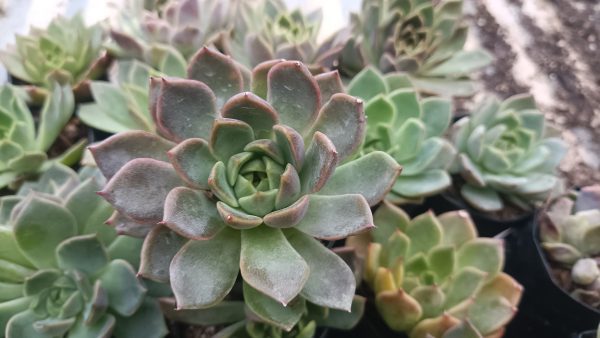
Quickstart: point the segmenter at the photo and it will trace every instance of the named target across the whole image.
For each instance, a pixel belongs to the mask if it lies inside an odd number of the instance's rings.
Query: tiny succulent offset
[[[563,197],[554,202],[545,216],[540,222],[540,233],[541,245],[555,269],[554,276],[559,285],[569,292],[575,298],[592,307],[600,310],[600,185],[583,187],[575,200],[567,197]]]
[[[236,14],[238,19],[234,21],[232,36],[224,41],[223,49],[233,56],[237,60],[250,67],[254,67],[262,62],[278,58],[303,61],[314,72],[321,72],[332,67],[335,59],[343,46],[335,37],[327,40],[322,44],[317,43],[317,39],[323,16],[321,8],[305,15],[300,9],[289,11],[282,0],[260,0],[258,1],[237,1]]]
[[[142,240],[124,236],[117,236],[114,230],[104,225],[104,221],[112,212],[111,206],[95,194],[104,178],[96,170],[86,167],[78,174],[63,165],[55,164],[42,174],[37,182],[28,182],[21,187],[17,195],[0,197],[0,316],[0,336],[8,338],[54,338],[58,337],[81,338],[103,338],[112,336],[126,338],[162,337],[166,335],[166,327],[157,301],[147,296],[146,287],[136,278],[135,267],[138,263]]]
[[[463,0],[424,1],[420,0],[362,0],[362,13],[351,18],[351,32],[343,31],[339,34],[349,36],[339,58],[339,68],[344,75],[352,77],[368,65],[373,65],[385,73],[399,71],[411,74],[416,87],[428,93],[444,95],[472,95],[475,89],[474,83],[467,78],[473,72],[485,66],[492,60],[486,52],[480,50],[470,51],[462,50],[467,36],[467,26],[462,14]]]
[[[561,183],[556,173],[559,164],[566,152],[567,146],[560,138],[552,135],[553,131],[546,123],[543,113],[537,110],[535,103],[530,95],[517,95],[500,102],[492,97],[483,100],[471,116],[464,117],[453,125],[452,138],[458,153],[456,162],[452,169],[461,175],[465,181],[460,190],[462,197],[473,207],[486,212],[498,211],[504,208],[507,202],[522,209],[527,210],[544,201],[554,192],[560,189]]]
[[[513,318],[522,293],[522,286],[502,271],[504,260],[503,244],[501,240],[490,238],[479,238],[473,222],[465,211],[455,211],[436,216],[429,212],[410,219],[403,210],[385,202],[374,214],[375,228],[371,233],[349,238],[349,245],[360,247],[366,252],[365,279],[374,292],[376,306],[383,319],[392,330],[408,333],[411,338],[432,337],[440,338],[463,337],[499,337],[503,335],[505,325]]]
[[[86,26],[81,15],[76,15],[71,18],[58,17],[53,20],[45,30],[32,28],[30,35],[23,36],[17,35],[15,45],[0,53],[0,59],[12,76],[33,85],[49,89],[54,82],[71,85],[77,94],[86,95],[86,80],[94,79],[102,73],[107,62],[106,58],[102,54],[102,48],[104,41],[104,31],[100,24]]]
[[[389,154],[403,166],[402,174],[397,179],[386,199],[396,203],[409,202],[418,202],[425,197],[439,193],[450,186],[451,178],[447,171],[454,159],[456,152],[452,144],[443,137],[450,123],[452,114],[452,106],[450,101],[442,98],[431,98],[421,99],[412,87],[408,76],[397,73],[392,73],[384,76],[374,68],[369,66],[355,76],[348,86],[348,94],[365,99],[365,112],[367,119],[366,139],[362,147],[363,155],[378,150],[384,151]]]
[[[188,70],[188,79],[152,78],[150,85],[151,112],[161,136],[139,131],[120,133],[91,148],[100,169],[109,180],[100,194],[115,207],[120,217],[152,227],[144,242],[139,274],[153,280],[171,283],[179,310],[207,308],[220,303],[229,293],[241,271],[245,304],[263,321],[290,330],[300,319],[308,302],[331,309],[350,310],[355,288],[355,276],[342,259],[326,248],[317,239],[338,239],[373,227],[370,206],[382,200],[399,173],[400,167],[387,153],[375,151],[357,160],[350,160],[364,139],[365,121],[362,101],[343,93],[337,72],[313,77],[305,65],[296,61],[272,60],[259,65],[252,71],[251,92],[242,92],[245,78],[236,63],[229,57],[204,47],[193,57]]]
[[[49,163],[46,152],[52,145],[73,114],[74,100],[71,88],[54,84],[49,95],[45,99],[44,104],[39,115],[39,122],[35,122],[26,100],[27,96],[25,92],[18,88],[10,85],[6,85],[0,88],[0,189],[9,185],[15,188],[21,180],[38,173]],[[80,142],[74,145],[56,160],[69,164],[77,161],[84,144]]]
[[[143,1],[137,0],[129,0],[127,9],[122,11],[121,15],[112,28],[110,34],[115,46],[110,50],[120,58],[140,60],[163,72],[169,73],[178,72],[185,72],[186,60],[192,56],[200,48],[205,45],[210,45],[223,35],[229,33],[226,29],[229,23],[230,7],[229,1],[217,0],[170,0],[153,11],[145,10]]]

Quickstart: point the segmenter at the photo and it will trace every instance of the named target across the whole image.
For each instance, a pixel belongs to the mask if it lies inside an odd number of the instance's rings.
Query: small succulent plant
[[[95,81],[90,84],[91,92],[95,102],[80,105],[77,114],[83,123],[99,130],[111,133],[116,133],[129,130],[142,130],[156,133],[156,127],[150,113],[148,100],[149,78],[162,74],[149,66],[136,60],[131,61],[118,61],[114,64],[109,73],[110,82],[100,81]]]
[[[537,110],[534,100],[530,95],[517,95],[507,99],[501,103],[493,97],[488,97],[477,107],[471,116],[464,117],[454,124],[452,134],[454,144],[459,154],[453,170],[461,174],[466,182],[461,188],[460,192],[463,198],[472,206],[486,212],[498,211],[505,207],[505,201],[525,210],[530,209],[532,205],[546,200],[551,193],[560,187],[560,181],[556,174],[556,170],[567,149],[565,142],[553,135],[553,130],[546,123],[543,114]]]
[[[503,244],[501,240],[490,238],[479,238],[473,222],[465,211],[448,212],[437,217],[429,212],[410,219],[403,210],[385,202],[374,214],[376,228],[369,233],[349,238],[348,244],[366,252],[365,279],[375,293],[376,306],[383,319],[392,330],[408,333],[411,338],[430,337],[444,338],[457,337],[501,337],[506,324],[513,318],[522,293],[522,287],[508,275],[502,272],[504,261]]]
[[[37,127],[31,112],[28,107],[26,101],[27,96],[25,92],[18,88],[10,85],[6,85],[0,88],[0,189],[10,185],[14,188],[23,179],[36,174],[40,172],[48,162],[46,151],[50,148],[73,113],[74,103],[73,95],[70,88],[55,84],[46,98],[40,113]],[[75,163],[79,158],[83,149],[83,142],[74,145],[58,158],[53,160],[69,164]]]
[[[317,331],[317,327],[324,328],[331,328],[341,330],[350,330],[358,323],[364,311],[365,298],[355,295],[350,312],[321,307],[308,303],[301,318],[295,326],[289,331],[284,330],[277,326],[262,322],[256,321],[251,318],[232,324],[221,331],[214,336],[216,338],[229,338],[238,337],[261,338],[267,337],[278,338],[311,338],[315,337]]]
[[[554,202],[550,209],[540,221],[540,233],[541,245],[555,268],[555,277],[559,284],[575,298],[592,307],[600,310],[600,185],[596,185],[582,188],[575,201],[568,197],[563,197]]]
[[[226,28],[228,24],[230,9],[229,1],[217,0],[171,0],[152,11],[145,10],[149,6],[143,6],[143,1],[135,0],[129,0],[126,9],[122,11],[112,28],[110,34],[114,43],[112,50],[119,58],[138,59],[165,73],[183,77],[177,73],[185,73],[186,61],[204,45],[210,45],[223,34],[227,34]]]
[[[302,61],[307,64],[312,72],[322,72],[332,67],[334,61],[343,46],[334,37],[319,45],[317,39],[323,16],[321,8],[305,15],[300,9],[289,11],[282,0],[260,0],[258,1],[237,1],[236,17],[241,18],[235,21],[231,40],[226,40],[223,49],[245,65],[253,67],[262,62],[277,58]]]
[[[15,196],[0,197],[0,315],[0,336],[10,338],[47,338],[60,337],[83,338],[110,337],[134,338],[163,337],[167,332],[157,301],[146,296],[147,289],[136,277],[134,268],[138,263],[142,240],[124,236],[117,236],[114,230],[102,224],[112,211],[111,206],[95,194],[103,179],[96,169],[85,168],[78,174],[63,165],[55,164],[41,175],[39,181],[24,184]]]
[[[335,72],[314,78],[303,63],[277,60],[262,63],[252,71],[252,92],[241,92],[244,87],[243,77],[232,58],[204,47],[193,59],[188,71],[188,79],[152,79],[150,86],[151,111],[160,132],[166,139],[139,130],[117,134],[91,149],[102,172],[110,180],[100,193],[113,205],[121,216],[133,222],[155,225],[146,238],[142,252],[141,275],[153,280],[170,282],[180,309],[208,308],[222,301],[232,288],[240,271],[244,282],[244,298],[247,306],[264,320],[290,330],[300,318],[305,301],[333,309],[350,310],[355,287],[354,275],[344,262],[315,239],[338,239],[373,227],[370,206],[380,201],[396,179],[400,168],[390,156],[382,152],[374,152],[358,160],[344,161],[357,150],[363,139],[365,119],[361,101],[338,91],[339,78]]]
[[[104,31],[100,24],[86,27],[81,14],[68,18],[58,17],[53,20],[45,30],[32,28],[30,35],[23,36],[17,35],[15,45],[0,53],[0,59],[12,76],[35,86],[50,89],[53,83],[70,84],[74,89],[76,96],[87,94],[87,80],[93,79],[103,72],[108,60],[102,54],[104,39]],[[31,93],[44,95],[44,89],[40,93],[36,90]]]
[[[440,1],[422,0],[363,0],[361,15],[353,15],[351,19],[350,36],[340,56],[339,65],[341,71],[344,75],[352,77],[359,72],[367,65],[374,65],[385,73],[398,71],[410,73],[416,87],[426,92],[443,95],[472,95],[475,89],[474,83],[468,80],[468,76],[473,72],[487,65],[491,60],[489,54],[481,50],[471,51],[463,50],[467,35],[467,26],[462,13],[462,0],[444,0]],[[347,29],[339,35],[349,35]]]
[[[367,154],[376,150],[384,151],[392,156],[403,166],[403,170],[386,199],[396,203],[421,201],[424,197],[441,192],[450,186],[451,178],[447,171],[454,159],[456,152],[452,144],[443,138],[450,123],[452,112],[451,101],[439,98],[427,98],[422,100],[412,87],[408,76],[395,73],[384,76],[374,68],[370,66],[359,73],[349,84],[347,93],[365,100],[365,112],[367,119],[366,139],[362,147],[362,153]]]

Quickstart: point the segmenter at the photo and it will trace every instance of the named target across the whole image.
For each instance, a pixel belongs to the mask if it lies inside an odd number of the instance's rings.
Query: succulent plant
[[[255,320],[252,318],[240,321],[229,326],[222,330],[213,337],[217,338],[229,338],[238,337],[261,338],[267,337],[278,338],[310,338],[315,337],[317,331],[317,327],[326,328],[332,328],[340,330],[350,330],[358,323],[364,311],[365,298],[360,296],[354,296],[352,307],[350,312],[320,307],[310,303],[306,303],[306,308],[301,318],[298,322],[291,330],[287,331],[277,326]],[[250,313],[250,317],[257,317]]]
[[[82,15],[78,14],[70,18],[58,17],[52,20],[46,30],[31,28],[30,35],[23,36],[17,35],[15,45],[0,53],[0,59],[12,76],[36,86],[50,89],[53,83],[70,84],[74,89],[76,96],[87,94],[87,80],[93,79],[102,73],[108,62],[107,58],[103,55],[104,31],[100,24],[85,26]],[[35,91],[36,94],[45,95],[43,89],[42,92]]]
[[[120,58],[131,58],[140,60],[165,73],[183,77],[181,73],[185,74],[186,61],[204,45],[210,45],[223,34],[227,34],[226,28],[229,23],[230,7],[229,1],[217,0],[170,0],[153,11],[147,11],[143,0],[130,0],[115,22],[110,33],[114,45],[111,51]]]
[[[365,100],[365,112],[367,119],[366,139],[362,147],[363,155],[378,150],[384,151],[392,156],[403,166],[403,170],[386,198],[397,203],[421,201],[424,197],[436,194],[450,186],[451,178],[447,171],[454,159],[456,152],[453,146],[443,137],[450,123],[452,112],[451,102],[441,98],[427,98],[422,100],[412,87],[410,81],[406,75],[395,73],[384,75],[369,65],[351,81],[348,87],[348,93]]]
[[[398,71],[410,73],[416,87],[428,93],[444,95],[472,95],[475,89],[474,83],[468,80],[468,76],[473,72],[487,65],[491,60],[491,55],[481,50],[469,51],[463,50],[468,28],[462,13],[463,0],[444,0],[440,1],[422,0],[363,0],[361,15],[354,14],[351,19],[351,27],[339,34],[345,37],[351,29],[350,37],[339,57],[339,67],[343,75],[352,77],[368,65],[374,65],[385,73]]]
[[[554,275],[559,285],[569,292],[573,297],[590,306],[600,310],[600,185],[596,185],[582,188],[575,201],[568,197],[560,198],[552,204],[550,209],[540,221],[540,233],[541,245],[551,262],[554,269]]]
[[[347,243],[366,253],[365,279],[374,292],[376,306],[385,323],[393,330],[408,333],[411,338],[422,337],[450,338],[455,337],[501,337],[506,324],[513,318],[522,293],[522,287],[508,275],[502,272],[504,261],[503,241],[491,238],[479,238],[473,222],[465,211],[453,211],[436,216],[430,211],[411,220],[402,209],[385,202],[374,214],[376,228],[369,233],[349,238]]]
[[[382,152],[374,152],[358,160],[343,162],[361,145],[365,120],[361,100],[339,92],[339,78],[335,72],[314,78],[303,63],[277,60],[261,64],[253,70],[252,92],[242,92],[243,76],[232,59],[205,47],[194,58],[188,70],[189,79],[152,79],[150,85],[151,111],[159,130],[168,140],[140,131],[120,133],[91,148],[99,167],[109,181],[101,193],[125,219],[154,226],[145,240],[139,274],[153,280],[170,282],[180,309],[207,308],[220,302],[230,292],[240,271],[244,282],[245,302],[260,318],[286,329],[292,328],[300,318],[305,301],[333,309],[349,310],[355,287],[354,275],[344,262],[315,239],[336,239],[365,230],[373,225],[369,206],[381,201],[401,169],[390,156]]]
[[[279,0],[240,1],[238,0],[234,16],[240,19],[234,20],[234,29],[229,40],[226,35],[220,47],[237,60],[250,67],[254,67],[262,62],[278,58],[301,61],[307,64],[312,72],[322,72],[332,67],[334,61],[343,46],[334,36],[320,45],[317,40],[323,15],[321,8],[305,15],[299,8],[292,11],[288,10],[284,2]]]
[[[518,207],[527,210],[537,203],[545,200],[556,189],[561,185],[556,173],[557,168],[566,151],[567,145],[558,137],[553,136],[553,130],[545,122],[544,115],[537,109],[533,98],[528,94],[512,96],[501,103],[491,96],[482,101],[472,114],[459,120],[454,124],[452,134],[453,141],[458,153],[456,164],[452,171],[460,173],[466,182],[460,189],[461,196],[471,205],[486,212],[501,210],[506,206],[505,200]]]
[[[156,127],[149,110],[148,94],[150,77],[162,74],[147,65],[136,60],[131,61],[119,61],[115,62],[109,73],[110,82],[100,81],[91,82],[90,87],[94,102],[79,105],[78,115],[82,122],[99,130],[111,133],[116,133],[129,130],[142,130],[156,133]]]
[[[167,333],[158,302],[146,296],[146,288],[136,277],[134,268],[138,263],[142,240],[124,236],[117,236],[114,230],[102,224],[112,211],[111,206],[94,193],[100,188],[101,175],[90,168],[85,168],[78,174],[63,165],[55,164],[41,175],[39,181],[26,183],[20,189],[17,195],[0,197],[0,316],[0,336],[9,338],[96,337],[124,337],[163,337]]]
[[[44,169],[44,165],[49,163],[46,151],[50,148],[73,113],[74,102],[73,95],[69,87],[54,84],[50,94],[46,99],[39,115],[39,121],[37,127],[31,112],[26,103],[27,94],[19,88],[7,85],[0,88],[0,189],[12,184],[14,189],[22,179],[38,173]],[[79,142],[66,151],[63,155],[52,161],[60,161],[64,163],[71,164],[77,161],[83,149],[84,143]]]

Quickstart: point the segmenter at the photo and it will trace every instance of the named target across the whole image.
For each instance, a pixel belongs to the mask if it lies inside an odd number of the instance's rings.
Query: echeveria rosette
[[[315,239],[338,239],[373,227],[370,206],[381,201],[401,169],[390,156],[382,152],[375,152],[358,160],[343,162],[360,147],[363,140],[365,118],[361,100],[342,93],[337,72],[314,77],[301,62],[276,60],[261,64],[253,70],[252,92],[240,92],[244,85],[243,76],[232,59],[209,49],[202,49],[188,68],[188,79],[152,79],[150,89],[151,109],[160,133],[170,140],[139,131],[117,134],[91,149],[99,167],[110,180],[101,193],[124,217],[134,221],[155,224],[161,222],[147,235],[142,254],[141,275],[160,281],[170,281],[180,309],[206,308],[219,303],[231,290],[240,271],[244,281],[245,303],[263,320],[290,329],[300,318],[305,301],[335,309],[350,310],[355,284],[353,273],[344,262]],[[278,308],[278,312],[265,311],[264,303]],[[278,320],[277,313],[285,313],[288,320]]]
[[[445,0],[441,1],[421,0],[363,0],[361,15],[353,14],[350,27],[340,32],[340,36],[349,36],[339,57],[339,69],[345,76],[353,77],[368,65],[373,65],[385,73],[398,71],[409,73],[415,85],[419,90],[433,94],[447,96],[465,96],[472,95],[476,89],[475,83],[468,78],[474,72],[490,63],[492,56],[481,50],[467,51],[463,49],[466,40],[468,28],[462,12],[463,0]]]
[[[536,204],[545,201],[551,193],[560,188],[560,180],[556,175],[557,168],[567,149],[566,143],[553,134],[552,129],[546,123],[543,113],[537,110],[534,100],[530,95],[524,94],[511,97],[501,103],[493,97],[485,98],[472,114],[455,122],[452,128],[452,138],[458,153],[456,164],[451,170],[460,174],[466,182],[460,189],[461,196],[472,206],[486,212],[491,212],[503,209],[507,201],[525,210],[529,209]]]
[[[77,97],[88,96],[87,80],[93,79],[102,73],[108,62],[107,58],[102,54],[104,39],[104,30],[100,24],[85,26],[82,15],[78,14],[71,18],[59,17],[52,20],[46,29],[40,29],[32,28],[30,34],[25,36],[16,35],[16,45],[8,47],[5,51],[0,52],[0,59],[10,74],[15,77],[28,83],[46,89],[40,91],[32,87],[31,96],[45,95],[55,81],[64,84],[68,84],[72,86]]]
[[[110,82],[100,81],[91,82],[90,87],[94,102],[79,105],[77,116],[87,125],[109,133],[116,133],[129,130],[142,130],[155,133],[156,127],[150,113],[148,93],[150,77],[162,74],[147,65],[135,60],[115,62],[109,73]]]
[[[501,337],[505,326],[513,318],[522,293],[522,286],[502,271],[504,260],[503,242],[498,239],[478,237],[476,229],[469,215],[464,211],[453,211],[436,216],[431,212],[424,213],[411,220],[403,210],[386,202],[373,214],[376,228],[369,233],[349,238],[348,245],[356,247],[364,253],[366,259],[365,270],[365,279],[374,292],[376,306],[383,319],[392,330],[406,333],[412,338],[434,337],[439,338],[464,337]]]
[[[599,264],[600,254],[600,185],[595,185],[582,188],[578,193],[575,200],[568,197],[562,197],[553,202],[549,209],[539,221],[541,245],[552,265],[558,271],[564,271],[569,273],[556,273],[555,276],[563,276],[563,278],[557,278],[558,284],[569,292],[574,298],[600,311],[600,268]]]
[[[456,152],[452,144],[444,138],[452,117],[452,103],[448,100],[434,97],[423,99],[414,90],[408,77],[399,73],[391,73],[384,76],[370,65],[354,77],[348,87],[348,94],[364,99],[367,122],[366,139],[362,146],[361,152],[363,155],[378,150],[388,153],[403,166],[402,173],[397,179],[386,199],[395,203],[418,202],[424,198],[441,192],[451,186],[451,177],[447,171],[454,159]]]
[[[0,197],[0,306],[0,336],[10,338],[50,338],[59,337],[82,338],[120,337],[124,338],[147,337],[164,337],[166,330],[158,302],[146,296],[146,288],[136,276],[135,269],[138,263],[142,240],[124,236],[119,236],[102,222],[113,212],[111,206],[95,194],[103,179],[96,169],[84,168],[78,174],[67,167],[56,164],[43,173],[37,182],[28,182],[22,186],[17,195]]]
[[[230,11],[229,1],[217,0],[169,0],[158,9],[150,11],[146,10],[140,1],[133,0],[126,3],[126,7],[111,27],[112,46],[109,50],[120,59],[136,59],[142,61],[163,72],[175,76],[183,77],[185,73],[186,61],[190,58],[204,45],[211,45],[223,35],[228,34]]]
[[[238,1],[233,15],[238,19],[234,20],[232,35],[225,35],[220,47],[237,60],[250,67],[254,67],[262,62],[278,58],[301,61],[308,65],[312,72],[323,72],[331,68],[343,45],[338,37],[333,37],[319,44],[317,40],[323,16],[321,9],[305,14],[299,9],[289,10],[282,0],[262,0],[254,2],[246,1]]]
[[[46,98],[39,114],[39,122],[35,122],[26,100],[27,95],[19,88],[9,85],[1,86],[0,91],[0,189],[9,185],[16,189],[19,183],[24,179],[35,175],[47,167],[50,162],[46,153],[55,141],[64,127],[68,122],[73,114],[74,102],[73,94],[68,86],[61,86],[54,83],[50,93]],[[84,140],[74,145],[60,156],[52,161],[58,161],[67,164],[73,164],[78,160],[83,150]]]

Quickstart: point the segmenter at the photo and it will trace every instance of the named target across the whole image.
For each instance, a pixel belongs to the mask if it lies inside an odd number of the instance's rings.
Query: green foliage
[[[229,54],[247,66],[253,67],[264,61],[283,58],[290,60],[298,60],[306,63],[313,72],[321,72],[332,67],[336,56],[342,45],[335,36],[321,44],[317,43],[317,39],[323,16],[321,9],[305,14],[299,9],[289,11],[282,0],[260,0],[258,1],[237,1],[237,6],[232,18],[233,32],[221,47]]]
[[[12,76],[29,83],[49,89],[55,81],[64,84],[69,84],[75,87],[80,86],[85,80],[92,79],[102,73],[105,62],[101,58],[101,53],[104,40],[104,31],[100,24],[87,27],[84,22],[82,15],[76,15],[71,18],[58,17],[53,20],[45,30],[32,28],[30,35],[24,36],[16,35],[16,46],[9,46],[8,50],[0,52],[0,59]]]
[[[439,193],[450,186],[451,178],[447,171],[454,159],[456,152],[454,148],[444,137],[452,117],[452,105],[449,100],[438,98],[421,99],[412,87],[408,76],[397,73],[392,73],[385,76],[375,69],[369,66],[355,76],[348,86],[349,94],[362,98],[365,102],[365,112],[367,119],[366,139],[362,147],[362,155],[378,150],[388,153],[403,166],[402,172],[386,198],[397,203],[408,202],[418,202],[425,197]]]
[[[106,337],[112,334],[116,337],[131,338],[140,337],[162,337],[167,333],[158,304],[146,296],[147,290],[143,283],[137,279],[134,268],[138,263],[142,240],[117,235],[113,229],[104,226],[103,222],[112,212],[111,206],[95,194],[104,178],[96,171],[86,167],[78,174],[63,165],[55,164],[42,174],[37,182],[26,182],[15,195],[0,198],[0,294],[0,320],[1,336],[9,338],[96,337]]]
[[[366,253],[365,280],[374,291],[377,309],[388,326],[394,330],[408,333],[411,338],[431,336],[444,338],[493,336],[503,331],[504,327],[513,317],[523,289],[516,281],[502,271],[504,260],[503,244],[500,240],[489,238],[479,238],[473,222],[465,211],[448,212],[437,217],[430,212],[418,216],[411,220],[402,210],[385,202],[374,214],[376,227],[371,233],[349,238],[349,244]]]
[[[379,202],[396,179],[400,166],[384,152],[371,152],[364,161],[350,161],[363,140],[365,119],[361,101],[346,94],[320,91],[337,72],[314,78],[303,63],[278,60],[262,63],[253,70],[251,84],[254,92],[242,92],[245,80],[242,72],[233,59],[204,47],[193,58],[188,69],[188,79],[171,78],[153,79],[150,84],[150,109],[161,137],[143,131],[131,131],[118,134],[91,148],[100,169],[109,181],[100,194],[119,211],[113,218],[125,220],[124,232],[139,229],[151,229],[144,244],[140,274],[156,281],[171,282],[179,309],[197,309],[215,306],[229,294],[240,271],[244,282],[244,299],[260,319],[288,331],[299,321],[306,301],[331,309],[350,310],[355,287],[354,275],[343,260],[327,249],[317,239],[338,239],[372,227],[370,206]],[[361,177],[351,181],[347,177]]]
[[[169,69],[174,67],[185,70],[186,60],[190,58],[197,50],[206,45],[211,45],[227,33],[226,28],[230,25],[229,18],[231,10],[229,0],[169,0],[164,4],[156,7],[156,0],[152,11],[147,11],[149,1],[131,0],[126,3],[125,8],[113,23],[111,31],[112,42],[110,50],[121,59],[137,59],[165,73],[170,73]],[[182,76],[178,74],[171,75]]]
[[[553,130],[545,122],[544,116],[536,107],[532,97],[528,95],[516,95],[500,103],[495,98],[489,97],[481,102],[472,115],[461,119],[454,124],[452,137],[458,153],[455,171],[460,173],[466,182],[461,189],[462,196],[470,204],[478,209],[489,212],[503,209],[506,201],[526,210],[537,203],[545,201],[552,192],[560,187],[560,181],[555,171],[566,152],[567,144],[559,138],[553,135]]]
[[[73,95],[70,88],[54,84],[41,109],[39,117],[39,122],[36,127],[33,116],[26,103],[25,93],[18,88],[8,85],[0,87],[0,188],[10,185],[16,186],[21,180],[37,173],[44,169],[44,165],[49,163],[46,152],[54,142],[72,115],[74,104]],[[69,149],[55,161],[71,164],[77,161],[83,149],[84,143],[80,141]]]
[[[79,105],[78,117],[86,124],[100,130],[112,133],[130,130],[143,130],[156,133],[156,129],[150,113],[148,98],[149,78],[160,74],[159,72],[140,62],[134,61],[119,61],[114,64],[110,74],[110,82],[96,81],[91,83],[90,87],[94,102]]]
[[[592,307],[600,309],[600,271],[597,260],[600,256],[600,186],[596,185],[582,188],[575,201],[567,197],[563,197],[555,201],[549,210],[539,223],[540,231],[541,245],[550,261],[562,268],[571,269],[570,283],[565,284],[572,296],[582,302],[588,304]]]
[[[361,13],[352,15],[350,31],[342,31],[340,35],[349,36],[340,56],[340,71],[351,78],[369,64],[377,67],[384,73],[400,71],[411,74],[416,87],[424,92],[446,96],[474,94],[476,87],[468,78],[473,72],[485,66],[491,61],[491,57],[481,50],[467,51],[463,49],[467,34],[467,23],[463,20],[462,7],[462,0],[425,1],[421,0],[363,0]]]

